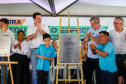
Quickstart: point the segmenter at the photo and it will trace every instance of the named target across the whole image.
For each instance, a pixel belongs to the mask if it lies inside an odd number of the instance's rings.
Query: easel
[[[5,84],[5,65],[9,65],[9,66],[10,70],[9,68],[10,72],[11,80],[12,84],[14,84],[13,76],[12,71],[11,64],[18,64],[18,62],[14,62],[10,61],[10,56],[8,56],[8,61],[5,61],[5,57],[3,57],[3,61],[0,61],[0,64],[3,64],[3,84]],[[3,27],[2,32],[5,32],[5,28],[4,29]]]
[[[68,29],[61,29],[61,19],[60,17],[59,31],[59,36],[58,45],[59,49],[58,47],[57,60],[57,69],[56,80],[56,84],[58,84],[58,81],[65,81],[66,83],[67,84],[67,81],[69,81],[69,83],[72,81],[81,81],[81,84],[83,84],[83,76],[82,65],[81,52],[80,38],[79,27],[79,20],[77,17],[77,29],[70,29],[70,14],[68,10]],[[76,31],[77,30],[78,31],[79,39],[79,60],[80,58],[79,63],[61,63],[59,62],[59,58],[60,44],[60,35],[62,30],[67,30],[69,34],[69,36],[71,31]],[[81,69],[81,79],[71,79],[71,65],[80,65]],[[69,67],[69,77],[67,80],[67,77],[66,77],[66,79],[58,79],[59,67],[59,65],[66,65],[68,71],[68,65]],[[67,72],[66,70],[66,76],[67,76]]]

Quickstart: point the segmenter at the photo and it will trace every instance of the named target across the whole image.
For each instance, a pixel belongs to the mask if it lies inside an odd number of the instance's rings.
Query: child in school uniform
[[[47,84],[48,75],[50,70],[50,61],[54,61],[53,60],[55,56],[56,58],[55,51],[54,47],[50,46],[51,42],[51,38],[49,34],[44,34],[43,36],[43,40],[44,44],[40,44],[36,52],[36,56],[39,57],[37,65],[37,84]]]

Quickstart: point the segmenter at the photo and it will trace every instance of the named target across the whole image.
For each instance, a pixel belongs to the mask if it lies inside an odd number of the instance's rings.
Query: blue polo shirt
[[[91,27],[88,31],[88,34],[90,30],[92,36],[98,39],[99,39],[99,32],[104,31],[106,31],[106,29],[101,26],[100,27],[99,29],[95,30]],[[99,58],[99,55],[98,54],[94,55],[89,47],[88,50],[87,57],[95,59]],[[88,44],[88,48],[90,44],[93,42],[93,44],[97,47],[99,45],[94,42],[90,39],[89,38]]]
[[[36,54],[45,56],[50,58],[55,57],[56,57],[55,52],[55,51],[54,47],[50,46],[47,48],[46,48],[44,44],[40,44],[42,45],[39,45],[38,50],[37,48]],[[50,61],[46,59],[39,58],[38,61],[37,66],[37,70],[51,71],[50,70]]]
[[[116,72],[117,70],[117,68],[115,58],[115,52],[113,44],[110,42],[109,42],[104,46],[101,44],[99,44],[97,48],[102,51],[104,51],[108,53],[109,54],[105,57],[99,56],[99,65],[101,70],[103,70],[111,72]]]

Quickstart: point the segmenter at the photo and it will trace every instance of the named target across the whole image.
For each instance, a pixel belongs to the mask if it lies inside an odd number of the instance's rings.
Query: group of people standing
[[[17,39],[15,39],[14,33],[8,29],[9,21],[8,19],[4,18],[0,19],[0,23],[1,33],[4,27],[5,32],[8,32],[10,34],[11,40],[11,47],[10,51],[11,55],[10,57],[11,61],[18,61],[18,64],[16,65],[12,65],[12,70],[14,79],[14,83],[17,84],[30,84],[30,77],[29,64],[29,60],[27,56],[29,54],[30,48],[31,50],[31,55],[32,73],[32,84],[47,84],[47,81],[50,68],[50,61],[53,61],[54,57],[56,57],[55,52],[57,49],[55,47],[56,43],[55,42],[54,47],[49,45],[52,43],[51,42],[50,32],[48,26],[46,24],[42,24],[41,25],[42,21],[41,13],[37,12],[33,14],[34,25],[28,27],[27,32],[27,37],[28,38],[24,39],[25,35],[24,31],[21,30],[17,32]],[[11,82],[10,77],[8,72],[7,74],[7,68],[6,70],[6,84],[11,84]],[[1,83],[3,83],[3,78],[0,79],[2,79]],[[30,43],[27,42],[30,41]],[[2,61],[2,56],[1,59]],[[8,75],[8,80],[7,78]]]
[[[84,82],[87,84],[92,84],[92,75],[94,70],[95,70],[96,76],[96,84],[115,84],[119,83],[120,84],[123,82],[126,84],[126,46],[126,31],[123,27],[124,21],[122,17],[116,17],[114,21],[114,27],[116,28],[108,33],[100,24],[100,18],[96,16],[92,16],[90,20],[91,27],[85,35],[85,39],[81,40],[82,46],[83,46],[81,50],[82,52],[81,54],[82,56],[84,76]],[[27,37],[28,38],[24,39],[25,35],[24,31],[21,30],[17,32],[17,39],[15,39],[13,32],[8,29],[9,22],[7,18],[2,18],[0,21],[0,25],[1,31],[0,29],[1,32],[4,27],[5,32],[6,32],[10,33],[11,39],[11,60],[14,61],[18,61],[18,65],[20,66],[29,67],[29,60],[27,57],[28,53],[31,48],[31,57],[32,71],[33,69],[32,76],[32,84],[47,84],[47,81],[50,68],[50,61],[53,61],[54,57],[56,57],[55,52],[57,51],[57,47],[55,43],[51,46],[50,47],[51,41],[50,32],[48,27],[46,24],[42,24],[41,25],[42,21],[41,13],[37,12],[33,14],[34,25],[28,27],[27,32]],[[30,72],[28,67],[25,71],[22,71],[24,68],[12,65],[13,72],[15,81],[14,79],[15,84],[29,84],[30,82],[29,72]],[[10,84],[10,79],[8,79],[8,84]],[[28,42],[28,41],[30,41],[30,46]],[[16,70],[15,66],[18,67]],[[25,74],[26,72],[25,77],[24,76],[24,72]],[[20,73],[20,75],[16,75]],[[124,81],[121,80],[123,79]]]
[[[124,20],[122,17],[116,17],[113,24],[114,24],[115,29],[108,32],[100,25],[100,21],[99,17],[95,16],[94,16],[90,18],[90,23],[92,27],[89,29],[87,33],[85,33],[85,37],[82,43],[88,43],[88,50],[84,53],[81,55],[84,56],[83,54],[87,54],[86,65],[85,63],[86,70],[84,73],[85,77],[84,78],[84,82],[87,84],[92,84],[92,75],[95,69],[96,77],[96,84],[126,84],[126,48],[125,50],[126,42],[126,30],[123,28]]]

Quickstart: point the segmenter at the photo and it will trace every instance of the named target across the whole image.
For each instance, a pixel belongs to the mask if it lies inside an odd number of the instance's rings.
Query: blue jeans
[[[32,48],[31,49],[31,58],[32,70],[33,70],[32,75],[32,84],[37,84],[37,73],[36,66],[37,68],[38,57],[36,57],[36,50],[38,49]]]
[[[110,73],[112,72],[106,71],[101,70],[101,78],[102,84],[116,84],[116,72]]]
[[[5,84],[7,84],[8,72],[7,67],[8,69],[8,65],[5,65]],[[1,83],[2,84],[3,84],[3,65],[1,65],[1,73],[0,77],[1,75],[1,81],[0,79]],[[0,61],[3,61],[3,57],[0,57]],[[5,57],[5,61],[9,60],[7,59],[9,58]]]
[[[47,84],[51,84],[50,81],[50,73],[49,71],[48,77]]]

